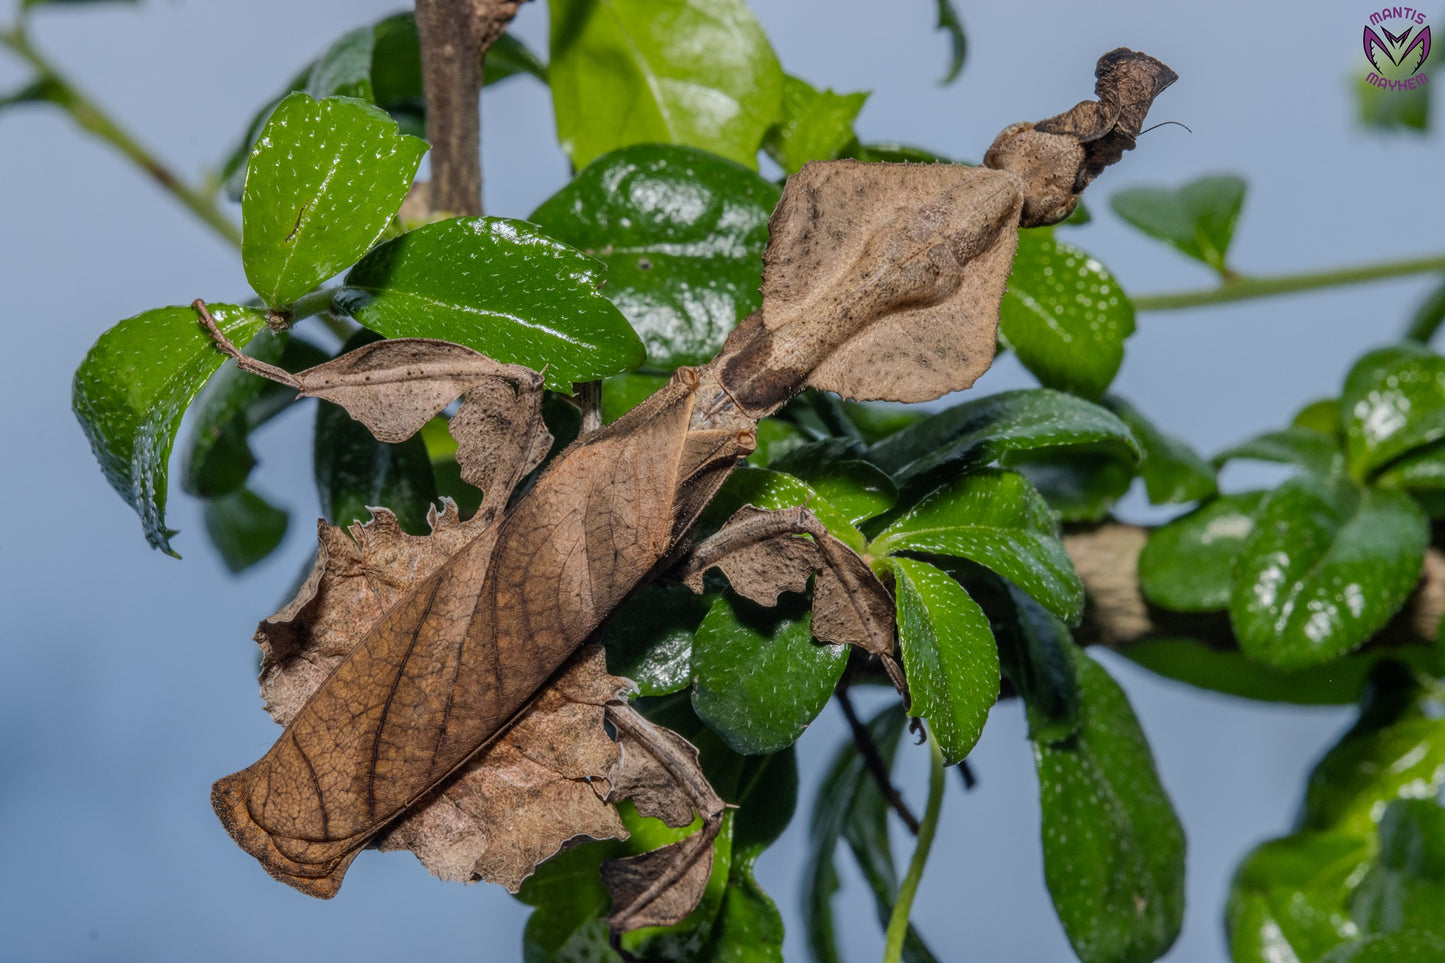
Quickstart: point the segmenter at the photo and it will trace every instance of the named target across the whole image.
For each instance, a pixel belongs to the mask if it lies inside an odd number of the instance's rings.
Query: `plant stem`
[[[835,690],[835,695],[848,724],[857,749],[865,765],[883,796],[915,838],[920,832],[920,823],[892,782],[888,766],[884,763],[878,748],[867,728],[859,718],[851,701],[847,681],[841,681]]]
[[[1140,311],[1175,310],[1354,284],[1422,273],[1445,272],[1445,254],[1429,257],[1269,277],[1242,277],[1209,289],[1132,297],[1134,307]]]
[[[37,74],[35,81],[44,86],[44,98],[68,112],[78,126],[103,140],[139,167],[221,237],[237,249],[241,243],[240,231],[222,212],[208,194],[185,183],[150,151],[83,93],[31,44],[21,26],[0,31],[0,43],[33,67]]]
[[[899,963],[908,926],[912,903],[916,894],[934,838],[939,820],[944,788],[945,766],[938,739],[930,734],[931,768],[928,799],[916,846],[906,875],[902,881],[887,930],[883,963]]]

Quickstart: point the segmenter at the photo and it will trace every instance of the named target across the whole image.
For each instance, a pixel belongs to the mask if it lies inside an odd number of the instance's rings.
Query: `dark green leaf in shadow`
[[[1080,697],[1079,732],[1060,743],[1033,743],[1040,784],[1045,879],[1069,941],[1082,963],[1154,960],[1163,955],[1178,936],[1183,913],[1185,839],[1179,820],[1159,780],[1147,742],[1123,692],[1107,673],[1079,648],[1070,649],[1077,673]]]
[[[1002,464],[1029,479],[1062,522],[1098,522],[1109,516],[1114,506],[1129,490],[1135,476],[1134,460],[1116,445],[1082,445],[1067,449],[1046,449],[1007,454],[1000,460]]]
[[[695,594],[684,586],[675,583],[645,585],[615,611],[602,630],[601,639],[607,650],[609,672],[633,680],[643,696],[662,695],[682,690],[692,681],[693,636],[717,597],[716,593]]]
[[[1367,352],[1352,368],[1346,378],[1338,409],[1344,425],[1346,461],[1355,478],[1365,480],[1392,460],[1426,444],[1445,439],[1445,359],[1419,344],[1407,342]]]
[[[796,446],[769,463],[772,469],[790,474],[803,480],[848,518],[855,525],[890,510],[898,501],[898,492],[890,478],[872,463],[848,455],[862,452],[862,446],[855,442],[838,438]]]
[[[226,359],[202,329],[194,308],[177,306],[151,310],[118,323],[98,338],[77,370],[72,381],[72,407],[108,482],[140,516],[148,543],[174,556],[168,539],[175,533],[164,524],[168,462],[182,415],[200,389]],[[244,347],[265,325],[265,312],[251,308],[217,304],[209,306],[223,332],[235,343]]]
[[[428,144],[398,131],[395,121],[378,109],[355,99],[333,98],[317,101],[303,93],[293,93],[280,103],[267,122],[249,158],[242,200],[242,260],[249,283],[269,306],[281,308],[351,264],[377,241],[401,205]]]
[[[995,626],[1002,672],[1024,703],[1029,726],[1029,738],[1037,743],[1054,744],[1074,736],[1080,729],[1080,692],[1072,654],[1075,644],[1067,626],[1054,615],[1015,586],[1007,585],[1010,616],[1003,624]]]
[[[1319,475],[1328,475],[1344,470],[1344,459],[1337,437],[1310,427],[1292,425],[1284,429],[1261,433],[1216,455],[1213,463],[1221,467],[1233,460],[1251,460],[1294,465]]]
[[[874,444],[925,417],[925,413],[918,410],[916,406],[887,403],[865,403],[842,401],[840,406],[848,421],[857,431],[865,443]]]
[[[899,639],[910,696],[909,713],[927,720],[949,766],[964,760],[976,743],[999,693],[1000,673],[998,652],[987,616],[961,585],[946,573],[922,561],[893,556],[886,561],[895,578]]]
[[[967,50],[967,38],[960,18],[951,0],[936,0],[937,10],[937,22],[936,29],[948,35],[950,46],[950,54],[948,67],[940,83],[944,85],[950,84],[959,76],[965,61]]]
[[[588,0],[549,0],[551,31],[550,77],[559,142],[578,169],[607,151],[638,143],[671,143],[699,147],[756,169],[756,155],[766,131],[778,120],[781,110],[783,72],[762,28],[743,0],[694,0],[671,6],[666,16],[660,16],[652,0],[612,0],[602,5]]]
[[[1135,330],[1133,305],[1111,273],[1098,261],[1076,247],[1057,240],[1050,230],[1021,230],[1018,249],[1000,309],[1000,340],[1043,385],[1096,400],[1107,390],[1122,363],[1125,341]]]
[[[776,608],[764,608],[732,595],[716,599],[698,627],[692,645],[693,707],[698,716],[735,751],[744,754],[772,753],[793,744],[829,700],[848,660],[847,646],[839,644],[818,644],[810,633],[810,616],[801,597],[785,598]]]
[[[595,380],[635,367],[643,360],[643,347],[623,316],[597,289],[602,277],[601,265],[591,258],[539,232],[531,223],[501,218],[456,218],[429,224],[378,246],[348,273],[335,305],[370,329],[390,338],[427,337],[462,343],[498,361],[544,370],[548,388],[570,394],[573,383]]]
[[[1104,404],[1124,421],[1142,447],[1143,457],[1138,470],[1151,503],[1158,504],[1193,502],[1210,497],[1217,492],[1215,472],[1212,466],[1183,441],[1161,431],[1131,404],[1117,396],[1111,395],[1104,398]]]
[[[620,149],[596,160],[529,217],[551,235],[608,264],[606,294],[634,326],[644,341],[651,366],[666,369],[709,361],[737,322],[760,307],[761,257],[768,238],[767,221],[780,196],[779,187],[738,164],[695,148],[653,144]]]
[[[1235,562],[1255,527],[1255,516],[1268,493],[1261,491],[1220,496],[1162,526],[1153,529],[1139,558],[1139,583],[1144,596],[1151,602],[1173,611],[1201,613],[1227,610],[1232,594]]]
[[[1176,189],[1149,187],[1132,188],[1117,192],[1110,199],[1111,207],[1122,219],[1143,232],[1167,243],[1191,258],[1201,261],[1222,275],[1228,275],[1227,253],[1243,204],[1247,188],[1245,180],[1235,175],[1214,175],[1199,178]]]
[[[782,472],[748,466],[743,466],[733,472],[703,514],[701,528],[717,528],[743,505],[749,504],[759,508],[773,510],[806,505],[832,534],[855,551],[863,551],[867,539],[852,525],[847,516],[803,481]]]
[[[1289,479],[1267,497],[1254,514],[1255,524],[1236,557],[1229,609],[1230,620],[1242,650],[1256,660],[1282,668],[1298,668],[1326,663],[1357,647],[1387,623],[1403,604],[1419,577],[1429,538],[1428,519],[1409,495],[1385,489],[1358,489],[1345,478],[1302,475]]]
[[[1442,280],[1418,306],[1407,327],[1403,340],[1412,341],[1428,344],[1445,321],[1445,280]]]
[[[840,95],[829,89],[819,90],[800,78],[785,74],[783,81],[782,114],[778,123],[768,131],[764,144],[765,151],[788,174],[796,173],[806,163],[813,160],[831,160],[840,156],[855,139],[853,124],[869,95],[866,91]]]
[[[1435,799],[1397,799],[1386,806],[1379,826],[1379,853],[1376,862],[1354,893],[1351,908],[1354,919],[1365,933],[1389,933],[1407,930],[1438,931],[1445,922],[1445,811]]]
[[[933,492],[890,524],[869,546],[869,555],[878,556],[909,552],[967,558],[1005,577],[1066,622],[1077,623],[1083,612],[1084,588],[1057,533],[1057,523],[1047,504],[1025,477],[1013,472],[987,469],[961,476],[958,480]]]
[[[208,535],[229,571],[239,573],[263,560],[277,548],[284,537],[288,526],[288,512],[272,505],[256,493],[244,487],[205,501],[203,508],[203,520]]]

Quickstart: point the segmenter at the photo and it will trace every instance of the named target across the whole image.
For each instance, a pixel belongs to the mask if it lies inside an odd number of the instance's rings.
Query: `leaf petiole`
[[[908,926],[911,906],[923,873],[939,821],[945,781],[945,768],[943,754],[938,740],[930,735],[931,767],[928,798],[924,815],[917,836],[917,843],[906,876],[902,881],[887,930],[883,963],[899,963]]]

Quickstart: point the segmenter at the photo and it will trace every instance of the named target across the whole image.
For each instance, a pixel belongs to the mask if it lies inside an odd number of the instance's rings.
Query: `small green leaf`
[[[1005,454],[1000,463],[1029,479],[1052,510],[1065,522],[1097,522],[1107,518],[1114,505],[1129,491],[1135,475],[1133,454],[1117,445],[1096,445],[1086,444],[1064,449],[1045,449]]]
[[[763,30],[743,0],[677,0],[662,17],[651,0],[609,0],[605,5],[587,0],[550,0],[551,42],[550,76],[559,142],[578,169],[609,150],[640,143],[671,143],[699,147],[756,169],[756,155],[766,131],[780,118],[783,73]]]
[[[1384,661],[1375,668],[1355,726],[1318,762],[1310,776],[1299,820],[1301,830],[1343,830],[1370,837],[1389,803],[1400,798],[1436,798],[1445,782],[1445,719],[1430,717],[1422,703],[1422,692],[1404,667]]]
[[[351,264],[377,241],[401,205],[427,147],[425,141],[399,133],[395,121],[376,108],[356,100],[336,98],[317,101],[302,93],[290,94],[271,115],[249,159],[242,199],[242,260],[249,283],[269,306],[281,308]]]
[[[901,490],[916,490],[970,467],[994,462],[1006,453],[1104,443],[1132,462],[1139,458],[1140,448],[1125,424],[1114,413],[1081,398],[1048,389],[1027,389],[1003,392],[955,406],[906,427],[871,447],[868,459],[893,476]]]
[[[1442,280],[1426,297],[1418,306],[1407,327],[1403,340],[1414,341],[1424,344],[1428,344],[1445,321],[1445,280]]]
[[[797,77],[785,74],[783,82],[782,115],[778,124],[769,131],[764,145],[767,152],[787,174],[796,173],[806,162],[814,160],[829,160],[839,157],[855,138],[853,124],[869,95],[866,91],[840,95],[829,89],[819,90]]]
[[[1339,410],[1344,425],[1346,458],[1351,473],[1358,479],[1366,479],[1389,462],[1411,450],[1445,438],[1445,359],[1419,344],[1408,342],[1368,352],[1357,362],[1346,377]]]
[[[1075,644],[1067,625],[1019,589],[1011,585],[1005,586],[1013,616],[1000,625],[997,634],[1002,671],[1024,702],[1029,726],[1029,738],[1036,742],[1055,744],[1072,737],[1080,728],[1080,690],[1072,654]]]
[[[899,639],[910,692],[909,714],[926,718],[949,766],[962,761],[975,745],[999,692],[1000,670],[997,648],[986,614],[951,576],[927,563],[894,556],[886,561],[895,578]]]
[[[1351,943],[1339,946],[1318,959],[1317,963],[1413,963],[1423,963],[1445,959],[1445,938],[1433,932],[1414,930],[1373,936]]]
[[[715,592],[697,596],[682,584],[649,584],[640,589],[613,613],[602,631],[601,639],[607,650],[609,672],[633,680],[643,696],[662,695],[682,690],[692,681],[692,659],[694,634],[716,598]]]
[[[936,0],[937,10],[937,30],[947,33],[950,44],[950,56],[948,68],[940,83],[944,85],[950,84],[959,76],[965,61],[967,49],[967,41],[961,20],[951,0]]]
[[[284,537],[288,526],[288,512],[272,505],[250,489],[241,488],[208,500],[204,503],[203,518],[207,534],[227,567],[233,574],[241,572],[263,560],[277,548]]]
[[[573,383],[595,380],[636,366],[643,361],[643,347],[623,316],[597,289],[602,277],[599,263],[542,233],[527,222],[498,218],[455,218],[424,226],[379,246],[349,271],[335,304],[366,327],[389,338],[430,337],[465,344],[500,362],[521,364],[545,372],[548,387],[569,394]]]
[[[1336,436],[1308,427],[1293,425],[1285,429],[1261,433],[1216,455],[1213,462],[1220,467],[1233,460],[1253,460],[1294,465],[1319,475],[1329,475],[1343,470],[1344,459]]]
[[[1226,930],[1233,963],[1301,963],[1319,960],[1323,954],[1358,934],[1347,910],[1349,892],[1369,862],[1373,846],[1369,837],[1345,832],[1305,833],[1268,841],[1251,852],[1240,865],[1231,884],[1226,911]]]
[[[1431,90],[1428,82],[1411,89],[1383,89],[1369,82],[1365,74],[1358,78],[1355,87],[1356,120],[1361,126],[1378,131],[1407,131],[1419,134],[1427,133],[1430,125]]]
[[[1204,263],[1223,275],[1227,275],[1226,255],[1244,202],[1247,186],[1243,179],[1234,175],[1216,175],[1199,178],[1176,189],[1145,187],[1123,190],[1113,195],[1110,203],[1116,214],[1141,231],[1169,244],[1188,256]]]
[[[652,366],[668,369],[708,362],[739,320],[760,308],[761,256],[768,239],[767,221],[780,196],[779,187],[737,164],[696,148],[652,144],[624,148],[597,159],[567,185],[537,208],[529,218],[551,235],[608,264],[606,294],[642,336]]]
[[[1429,537],[1428,520],[1419,506],[1403,493],[1382,489],[1360,490],[1344,478],[1303,475],[1287,480],[1255,511],[1255,529],[1247,536],[1235,562],[1229,609],[1231,623],[1243,651],[1253,659],[1282,668],[1296,668],[1326,663],[1357,647],[1386,624],[1408,597],[1419,576]]]
[[[72,385],[72,407],[109,483],[141,517],[146,537],[151,545],[173,555],[164,518],[167,490],[167,463],[183,413],[201,387],[226,359],[200,326],[195,309],[177,306],[151,310],[116,324],[99,338],[75,373]],[[236,344],[244,346],[265,326],[266,316],[262,310],[217,304],[209,306],[223,332]]]
[[[1389,933],[1404,930],[1438,930],[1445,922],[1445,811],[1435,799],[1396,799],[1386,807],[1379,826],[1379,853],[1377,861],[1355,891],[1352,902],[1352,915],[1366,933]]]
[[[847,517],[854,526],[889,510],[898,502],[898,492],[891,479],[873,464],[854,457],[848,457],[850,446],[841,439],[829,439],[792,448],[768,464],[772,470],[788,473],[804,481]]]
[[[1336,439],[1342,438],[1343,430],[1340,414],[1339,398],[1321,398],[1305,404],[1296,413],[1291,422],[1292,427],[1307,428],[1330,436]]]
[[[1266,496],[1266,492],[1257,491],[1221,496],[1205,503],[1195,510],[1151,531],[1138,563],[1140,589],[1150,602],[1177,612],[1210,612],[1227,610],[1231,598],[1235,562],[1255,526],[1255,518]]]
[[[1096,399],[1106,391],[1122,363],[1125,341],[1135,330],[1133,305],[1111,273],[1097,260],[1072,245],[1057,240],[1049,230],[1021,230],[1017,254],[1000,309],[1000,339],[1017,354],[1019,361],[1045,386]]]
[[[1057,524],[1047,505],[1027,479],[1013,472],[984,470],[964,475],[952,484],[938,489],[889,525],[868,547],[873,556],[912,552],[967,558],[1004,576],[1064,621],[1076,624],[1083,612],[1084,588],[1057,533]]]
[[[855,551],[862,551],[867,541],[845,515],[803,481],[785,473],[743,465],[733,472],[705,512],[701,524],[704,528],[718,526],[746,503],[768,511],[806,505],[830,532]]]
[[[1034,752],[1040,783],[1045,878],[1056,910],[1072,946],[1082,963],[1116,963],[1157,960],[1174,942],[1182,923],[1185,839],[1182,828],[1158,778],[1149,748],[1125,695],[1108,674],[1077,647],[1071,650],[1080,691],[1080,729],[1074,737],[1058,743],[1034,742]]]
[[[1399,489],[1410,493],[1432,518],[1445,518],[1445,443],[1436,443],[1412,451],[1393,461],[1375,476],[1373,483],[1377,487]]]
[[[1208,498],[1217,492],[1215,472],[1211,465],[1184,442],[1161,431],[1143,416],[1134,406],[1118,396],[1111,395],[1104,398],[1104,404],[1124,421],[1142,447],[1143,458],[1139,468],[1150,502],[1157,504],[1193,502]]]
[[[623,842],[608,841],[586,843],[561,852],[539,865],[535,873],[524,881],[516,896],[520,901],[535,908],[528,920],[523,935],[523,959],[528,963],[622,963],[622,958],[609,944],[610,935],[605,919],[610,903],[610,897],[600,878],[600,865],[608,859],[626,855]]]
[[[378,441],[367,429],[338,406],[323,402],[318,405],[314,441],[315,474],[322,512],[331,523],[344,527],[356,522],[366,522],[371,516],[370,507],[380,507],[392,510],[404,530],[417,536],[429,533],[428,511],[438,496],[435,479],[425,443],[419,435],[397,445]],[[350,349],[375,339],[371,332],[362,332],[347,343]]]
[[[818,644],[811,635],[809,613],[795,599],[770,610],[736,597],[725,596],[716,600],[698,628],[692,645],[693,706],[698,716],[736,752],[747,754],[771,753],[792,745],[826,704],[847,662],[847,647],[840,644]]]

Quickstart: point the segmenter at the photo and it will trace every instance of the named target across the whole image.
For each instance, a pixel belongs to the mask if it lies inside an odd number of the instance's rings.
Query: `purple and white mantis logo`
[[[1373,70],[1366,79],[1371,85],[1390,90],[1413,90],[1428,83],[1428,76],[1420,71],[1431,52],[1431,30],[1422,11],[1409,7],[1396,6],[1383,8],[1371,14],[1363,32],[1363,45],[1366,58]]]

